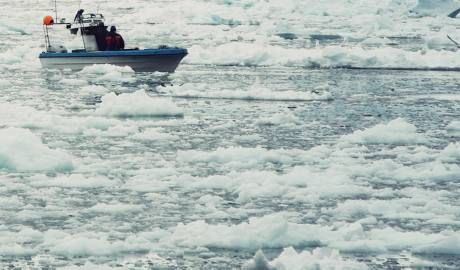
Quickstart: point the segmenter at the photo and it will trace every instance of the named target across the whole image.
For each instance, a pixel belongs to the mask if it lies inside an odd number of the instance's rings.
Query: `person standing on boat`
[[[105,26],[103,22],[100,22],[98,26],[95,29],[94,33],[96,40],[96,41],[98,48],[99,51],[105,51],[106,49],[106,38],[108,35],[107,26]]]
[[[123,50],[125,46],[124,40],[123,39],[121,35],[116,32],[116,28],[115,26],[111,26],[110,31],[106,37],[105,39],[106,43],[106,50],[108,51],[119,50]]]

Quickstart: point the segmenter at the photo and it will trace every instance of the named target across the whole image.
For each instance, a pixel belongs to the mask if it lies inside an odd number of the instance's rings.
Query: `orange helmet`
[[[50,25],[54,24],[54,20],[52,16],[48,15],[44,17],[43,20],[43,24],[46,25]]]

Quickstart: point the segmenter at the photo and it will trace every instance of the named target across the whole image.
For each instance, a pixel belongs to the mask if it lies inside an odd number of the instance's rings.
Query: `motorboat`
[[[66,23],[64,18],[55,23],[53,16],[45,16],[43,20],[44,31],[45,35],[46,51],[40,53],[39,58],[42,66],[46,68],[80,70],[87,66],[97,64],[110,64],[120,66],[128,66],[137,72],[174,72],[182,60],[188,53],[186,49],[182,48],[162,46],[157,48],[143,49],[134,48],[132,49],[123,49],[108,50],[105,47],[105,38],[109,32],[105,23],[105,17],[101,14],[84,14],[84,10],[79,10],[76,15],[73,23]],[[72,50],[68,50],[63,46],[56,46],[51,44],[48,32],[48,27],[55,24],[65,25],[72,35],[77,35],[80,33],[84,49]]]

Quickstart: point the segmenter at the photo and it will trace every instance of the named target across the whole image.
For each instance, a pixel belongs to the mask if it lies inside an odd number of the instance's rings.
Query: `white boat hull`
[[[151,72],[155,71],[164,72],[174,72],[182,59],[186,56],[187,52],[185,49],[149,49],[145,50],[137,50],[93,52],[52,53],[42,53],[40,56],[40,60],[43,67],[47,68],[80,70],[87,66],[97,64],[109,64],[121,66],[130,66],[135,72]]]

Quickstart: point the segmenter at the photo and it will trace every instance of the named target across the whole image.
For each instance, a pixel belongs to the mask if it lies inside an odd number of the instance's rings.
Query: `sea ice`
[[[2,143],[0,146],[0,168],[12,171],[22,172],[31,171],[71,171],[74,167],[72,160],[72,156],[60,150],[51,149],[45,145],[39,137],[27,129],[15,128],[8,128],[4,129],[0,129],[0,136]]]
[[[389,122],[386,124],[380,124],[370,128],[363,130],[356,131],[352,134],[346,135],[342,137],[342,141],[348,141],[353,143],[370,144],[386,144],[397,145],[416,144],[420,144],[427,143],[428,139],[423,136],[422,134],[418,133],[415,126],[407,122],[403,119],[399,118]]]
[[[120,117],[150,117],[154,116],[158,117],[165,116],[183,116],[184,112],[169,99],[160,97],[152,97],[146,94],[144,90],[140,90],[133,93],[124,93],[117,96],[114,92],[105,95],[101,98],[102,102],[95,110],[95,114],[100,115]]]

